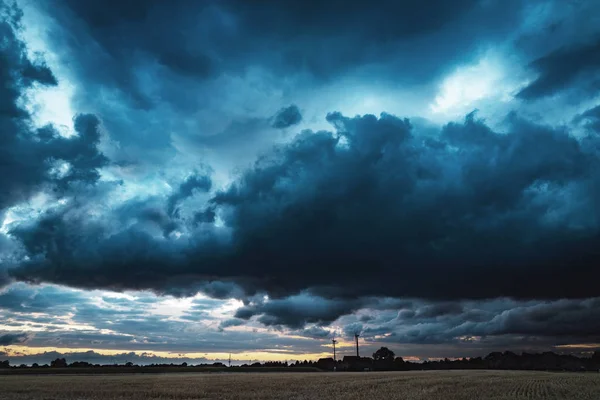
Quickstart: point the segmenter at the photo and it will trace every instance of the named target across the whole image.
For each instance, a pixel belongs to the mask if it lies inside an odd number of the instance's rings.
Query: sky
[[[300,360],[331,356],[331,338],[339,340],[338,355],[354,355],[353,335],[358,332],[363,356],[385,345],[407,360],[483,356],[493,351],[552,351],[585,355],[600,347],[600,3],[593,0],[322,1],[62,0],[0,0],[0,357],[19,363],[48,362],[56,357],[93,362],[211,362],[215,360]]]

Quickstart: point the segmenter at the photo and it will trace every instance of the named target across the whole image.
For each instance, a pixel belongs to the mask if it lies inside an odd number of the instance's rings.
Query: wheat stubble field
[[[41,399],[47,400],[120,399],[174,399],[311,399],[315,398],[336,399],[378,399],[385,398],[408,399],[443,399],[448,400],[471,399],[600,399],[600,373],[561,373],[494,371],[431,371],[427,372],[317,373],[276,373],[202,374],[94,375],[0,376],[0,400]]]
[[[313,373],[257,373],[205,374],[93,375],[0,376],[0,400],[41,399],[48,400],[119,399],[182,399],[372,399],[390,398],[395,399],[442,399],[446,400],[473,399],[600,399],[600,373],[562,373],[495,371],[431,371],[425,372]]]

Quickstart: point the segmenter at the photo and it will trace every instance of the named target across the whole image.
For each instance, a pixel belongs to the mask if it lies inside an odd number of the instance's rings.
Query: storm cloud
[[[326,298],[365,296],[418,297],[432,299],[469,299],[507,296],[518,298],[578,298],[599,295],[592,280],[580,280],[579,276],[594,276],[598,250],[597,191],[593,190],[598,168],[597,150],[586,145],[563,129],[537,125],[510,114],[507,132],[494,132],[472,113],[461,123],[447,124],[433,137],[419,135],[407,120],[387,114],[349,118],[334,112],[327,117],[336,131],[302,132],[289,144],[277,148],[224,190],[216,192],[210,201],[229,232],[227,238],[219,238],[219,229],[194,231],[191,241],[157,239],[132,228],[106,238],[85,236],[96,228],[76,229],[82,222],[54,212],[30,226],[12,232],[26,244],[32,259],[11,272],[17,279],[50,281],[85,287],[145,288],[168,292],[170,285],[181,285],[192,290],[207,279],[236,282],[249,293],[266,292],[277,298],[293,295],[307,289]]]

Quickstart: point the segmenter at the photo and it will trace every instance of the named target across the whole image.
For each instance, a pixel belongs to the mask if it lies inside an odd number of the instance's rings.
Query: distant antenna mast
[[[356,355],[358,359],[359,357],[359,344],[358,339],[360,336],[360,334],[359,333],[355,333],[355,337],[356,347]]]
[[[336,348],[337,340],[335,338],[335,334],[332,339],[333,349],[333,357],[335,363],[336,361]]]

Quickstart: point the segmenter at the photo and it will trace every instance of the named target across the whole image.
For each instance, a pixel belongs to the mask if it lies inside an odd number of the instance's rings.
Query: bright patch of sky
[[[462,116],[476,108],[481,101],[492,99],[502,102],[512,101],[515,90],[518,86],[512,81],[499,57],[488,53],[474,63],[459,66],[442,81],[437,95],[429,107],[434,114],[440,114],[445,118]]]
[[[61,73],[62,69],[57,57],[47,46],[44,40],[43,26],[37,22],[40,17],[35,8],[30,6],[28,1],[20,1],[19,6],[24,7],[23,26],[19,33],[27,45],[28,56],[33,60],[42,58],[52,71],[58,81],[58,85],[53,87],[43,87],[35,85],[25,93],[22,101],[24,106],[31,114],[34,125],[40,127],[49,124],[53,124],[60,134],[67,137],[74,134],[73,125],[73,118],[75,114],[71,102],[76,87],[66,79],[65,75]]]
[[[26,93],[25,107],[30,113],[35,126],[40,127],[51,124],[55,127],[62,136],[69,137],[74,135],[73,120],[74,112],[71,107],[70,100],[74,90],[71,84],[65,81],[60,81],[57,87],[34,87]]]
[[[50,209],[64,205],[68,200],[63,198],[57,199],[44,192],[39,192],[27,201],[18,205],[11,207],[6,210],[2,224],[0,229],[0,233],[6,234],[10,228],[10,224],[29,220]]]

